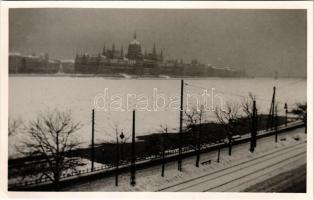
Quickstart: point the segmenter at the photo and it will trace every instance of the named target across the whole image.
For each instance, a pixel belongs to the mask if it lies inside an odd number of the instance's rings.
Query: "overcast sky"
[[[144,48],[150,50],[155,42],[158,50],[163,49],[165,58],[177,58],[189,62],[194,58],[203,63],[231,66],[238,69],[245,69],[250,75],[259,76],[274,76],[274,71],[278,71],[279,75],[306,76],[306,10],[169,10],[107,9],[10,9],[9,16],[9,38],[10,52],[19,52],[25,54],[47,52],[51,58],[64,59],[74,59],[76,53],[98,53],[105,43],[109,48],[114,41],[116,48],[124,47],[125,52],[135,30],[138,38]]]

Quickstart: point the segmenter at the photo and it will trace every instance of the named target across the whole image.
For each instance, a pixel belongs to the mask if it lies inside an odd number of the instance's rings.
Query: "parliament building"
[[[49,59],[48,54],[45,56],[29,56],[12,53],[9,54],[9,73],[60,73],[80,75],[91,75],[117,77],[126,77],[130,76],[143,77],[222,77],[241,77],[246,76],[245,70],[236,70],[231,67],[202,64],[197,61],[199,60],[194,59],[189,63],[184,63],[182,59],[178,60],[179,59],[164,59],[163,50],[158,51],[154,43],[149,53],[141,44],[137,38],[136,33],[135,33],[127,48],[127,52],[125,52],[123,46],[118,49],[114,43],[108,48],[104,45],[101,51],[95,55],[91,55],[87,53],[80,54],[76,54],[75,59],[70,61],[55,60]]]
[[[155,75],[159,73],[159,68],[163,60],[163,54],[162,49],[159,54],[157,52],[155,43],[151,52],[147,53],[146,48],[144,52],[143,51],[141,44],[137,39],[136,32],[128,46],[127,53],[124,52],[123,46],[117,51],[115,44],[112,44],[111,48],[107,49],[105,45],[104,46],[101,53],[96,55],[82,54],[77,54],[75,59],[75,63],[74,65],[76,73],[89,73],[112,74],[120,74],[124,73],[129,74],[144,75],[148,75],[150,74]]]

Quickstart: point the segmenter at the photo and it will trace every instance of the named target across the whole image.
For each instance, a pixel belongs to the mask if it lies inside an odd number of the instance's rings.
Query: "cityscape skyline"
[[[150,51],[155,42],[158,49],[163,49],[165,59],[181,59],[189,64],[194,58],[205,64],[229,66],[239,69],[245,69],[250,76],[273,76],[276,70],[280,76],[306,76],[306,11],[300,10],[173,10],[88,9],[11,9],[9,13],[10,28],[9,51],[27,54],[45,52],[49,54],[51,58],[62,59],[74,59],[77,53],[97,54],[101,51],[104,44],[110,46],[113,42],[119,49],[122,45],[126,50],[135,30],[137,33],[137,37],[145,49]]]

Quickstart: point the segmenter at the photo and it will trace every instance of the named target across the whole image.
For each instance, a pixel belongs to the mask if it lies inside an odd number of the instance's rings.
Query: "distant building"
[[[56,60],[53,60],[49,59],[49,55],[47,54],[40,55],[38,56],[34,54],[32,55],[22,55],[18,53],[10,53],[9,56],[9,73],[56,73],[59,71],[60,61]]]
[[[137,60],[142,60],[143,58],[141,46],[140,42],[138,41],[136,37],[136,33],[134,33],[134,37],[133,39],[130,43],[128,47],[127,59],[128,58],[130,60],[139,61]]]
[[[149,53],[145,47],[144,52],[141,44],[137,37],[136,32],[129,44],[125,55],[124,53],[123,45],[118,51],[113,43],[111,49],[106,49],[106,46],[104,45],[102,52],[96,55],[90,55],[87,53],[76,55],[74,66],[74,71],[77,73],[104,74],[108,75],[131,74],[142,76],[157,76],[161,75],[178,76],[188,76],[209,77],[216,76],[220,77],[239,76],[244,76],[246,72],[220,66],[220,67],[202,64],[197,59],[193,59],[190,64],[183,63],[182,59],[180,60],[168,60],[164,61],[163,51],[157,52],[156,44],[154,43],[152,50]]]
[[[125,54],[123,46],[118,50],[114,42],[109,49],[104,45],[101,52],[95,55],[91,55],[87,53],[77,54],[76,55],[74,60],[55,60],[49,59],[49,54],[35,55],[21,55],[17,53],[9,53],[9,73],[64,73],[87,74],[99,74],[111,76],[120,76],[124,74],[128,74],[142,76],[162,76],[164,75],[172,77],[196,77],[241,77],[246,76],[245,70],[236,70],[230,67],[201,64],[197,59],[193,59],[190,63],[184,63],[183,60],[173,59],[166,59],[165,61],[162,48],[158,51],[155,43],[150,51],[143,47],[137,38],[136,33],[135,32],[132,40],[131,40]]]
[[[60,72],[67,73],[73,73],[75,72],[74,65],[74,61],[73,59],[71,60],[60,60],[62,68],[61,70],[60,68]]]
[[[160,54],[157,54],[156,49],[156,47],[155,42],[152,50],[152,52],[147,54],[146,49],[145,51],[144,60],[148,60],[158,62],[163,62],[163,52],[161,49]]]
[[[120,50],[116,50],[115,44],[112,45],[111,49],[107,49],[105,45],[104,46],[101,53],[94,55],[90,55],[87,53],[81,54],[77,54],[75,60],[74,68],[76,73],[88,73],[111,74],[115,74],[128,73],[140,75],[158,75],[159,71],[159,67],[163,61],[163,53],[162,49],[158,55],[155,43],[151,52],[147,53],[146,48],[144,55],[142,52],[142,48],[141,43],[137,39],[135,32],[133,38],[128,46],[128,50],[126,54],[124,53],[123,45]]]
[[[103,56],[109,59],[123,59],[124,57],[123,48],[122,46],[120,51],[116,50],[115,45],[113,42],[111,50],[109,49],[106,50],[106,49],[105,45],[104,45],[102,53],[102,57]]]

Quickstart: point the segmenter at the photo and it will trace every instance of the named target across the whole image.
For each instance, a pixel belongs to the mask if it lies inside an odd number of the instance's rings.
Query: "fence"
[[[84,175],[101,171],[110,170],[115,170],[117,165],[113,164],[107,164],[102,166],[96,167],[92,170],[92,168],[87,168],[83,170],[72,171],[71,173],[65,173],[61,175],[60,179],[61,181],[68,178],[73,177]],[[48,177],[42,177],[42,178],[26,181],[16,183],[12,184],[9,184],[9,189],[17,188],[21,188],[36,185],[49,183],[53,183],[52,182]],[[147,156],[140,156],[136,157],[136,163],[142,162],[145,161],[151,161],[160,159],[163,156],[160,154],[153,154],[155,155]],[[173,149],[175,150],[166,150],[165,152],[165,156],[170,156],[177,155],[179,151],[178,149]],[[127,160],[122,160],[119,162],[119,166],[122,167],[127,167],[131,165],[131,161],[129,159]],[[190,152],[194,150],[192,147],[183,147],[182,149],[183,153]]]

